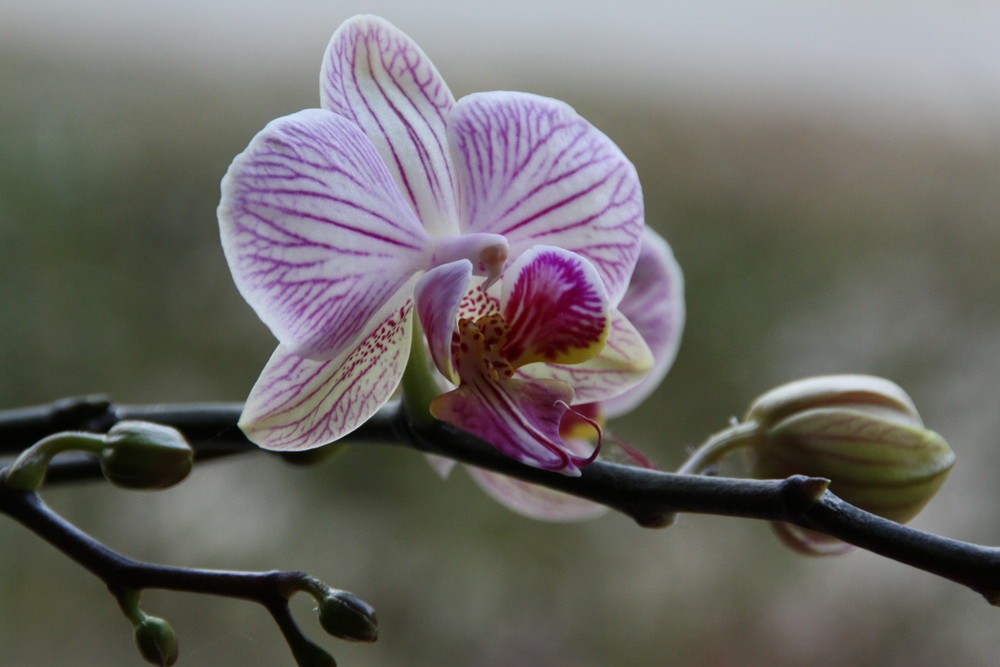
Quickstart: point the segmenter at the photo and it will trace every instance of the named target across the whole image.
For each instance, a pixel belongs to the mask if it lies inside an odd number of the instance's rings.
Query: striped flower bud
[[[811,378],[786,384],[762,395],[751,405],[744,422],[758,424],[758,437],[754,447],[754,476],[758,478],[784,478],[797,474],[831,479],[830,490],[850,504],[901,524],[913,519],[937,492],[956,459],[947,442],[938,434],[925,428],[912,400],[899,386],[885,379],[860,375],[840,375]],[[818,555],[840,553],[851,547],[834,538],[784,523],[774,525],[777,533],[788,545],[804,553]]]

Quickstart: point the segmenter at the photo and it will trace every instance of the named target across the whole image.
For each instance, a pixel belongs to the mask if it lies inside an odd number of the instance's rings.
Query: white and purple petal
[[[583,362],[599,353],[603,347],[610,327],[609,302],[604,286],[595,268],[586,258],[561,248],[538,245],[522,253],[506,272],[502,281],[500,303],[502,313],[511,332],[502,353],[514,367],[537,362],[573,364]]]
[[[450,114],[448,133],[459,182],[460,223],[464,231],[497,233],[507,237],[512,258],[536,244],[557,246],[583,255],[595,265],[614,304],[623,296],[638,254],[643,220],[642,194],[636,171],[615,144],[563,102],[525,93],[493,92],[472,94],[459,100]]]
[[[363,339],[356,347],[333,359],[319,361],[302,358],[280,345],[271,357],[246,401],[239,425],[249,439],[265,449],[291,451],[304,450],[322,446],[343,437],[360,426],[388,401],[399,383],[409,355],[412,299],[400,304],[391,304],[378,316],[379,324],[371,335]]]
[[[602,406],[607,417],[612,418],[625,414],[645,400],[659,385],[675,360],[683,332],[685,313],[683,274],[667,242],[658,234],[648,227],[644,231],[642,248],[629,287],[619,306],[619,310],[626,316],[650,348],[654,361],[653,367],[638,384],[624,393],[605,401]]]
[[[408,201],[429,231],[437,237],[456,233],[457,210],[453,170],[447,143],[447,118],[454,104],[453,96],[435,67],[416,43],[392,24],[377,16],[354,16],[339,27],[329,43],[322,64],[320,79],[321,106],[359,125],[373,142]]]
[[[579,468],[591,462],[592,458],[579,456],[564,446],[559,431],[560,422],[573,397],[573,391],[563,383],[541,380],[514,380],[492,381],[483,376],[466,377],[459,388],[436,397],[431,404],[432,416],[458,427],[488,442],[506,455],[528,465],[573,476],[581,474]]]
[[[458,384],[459,378],[454,368],[452,356],[452,342],[455,334],[457,318],[456,314],[460,303],[467,295],[473,271],[472,263],[467,260],[460,260],[429,270],[418,282],[415,291],[418,316],[427,340],[432,359],[442,374],[453,383]]]
[[[403,197],[372,144],[354,124],[330,112],[314,108],[271,121],[234,160],[222,182],[222,195],[218,213],[223,248],[239,291],[287,350],[297,355],[322,360],[338,355],[371,332],[376,324],[370,319],[428,262],[431,241]]]

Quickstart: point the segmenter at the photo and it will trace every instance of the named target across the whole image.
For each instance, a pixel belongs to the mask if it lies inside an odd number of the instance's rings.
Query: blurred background
[[[457,97],[479,90],[516,89],[562,98],[618,143],[637,166],[645,191],[647,222],[668,238],[687,275],[688,324],[676,366],[654,398],[612,428],[667,469],[770,386],[815,373],[860,372],[886,376],[909,390],[929,426],[945,435],[959,456],[950,480],[914,526],[985,545],[999,543],[1000,318],[1000,6],[990,2],[649,1],[357,2],[113,1],[0,1],[0,407],[15,407],[100,391],[123,403],[243,400],[275,343],[234,289],[220,249],[215,215],[220,177],[253,135],[271,118],[318,105],[318,64],[331,34],[346,17],[362,11],[380,13],[413,37],[433,59]],[[301,469],[261,455],[202,466],[183,485],[157,494],[128,493],[93,484],[47,489],[44,498],[68,518],[126,555],[170,564],[233,569],[302,569],[375,605],[383,635],[375,646],[343,644],[322,635],[305,598],[295,605],[304,627],[345,665],[880,665],[995,664],[1000,613],[964,588],[863,552],[835,559],[806,559],[783,549],[764,523],[688,515],[666,531],[643,530],[617,514],[584,524],[552,525],[517,517],[485,497],[461,470],[442,483],[417,454],[402,448],[358,446],[319,467]],[[141,665],[128,625],[99,581],[10,521],[0,521],[0,665]],[[292,658],[263,608],[227,599],[151,591],[144,596],[146,612],[168,618],[181,638],[181,665],[286,665]]]

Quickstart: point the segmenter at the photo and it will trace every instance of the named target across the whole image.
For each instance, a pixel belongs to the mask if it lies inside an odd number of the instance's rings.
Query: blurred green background
[[[999,542],[1000,409],[1000,50],[995,43],[1000,13],[987,3],[932,5],[798,2],[529,3],[271,2],[252,10],[232,1],[152,3],[100,2],[0,3],[0,407],[15,407],[100,391],[123,403],[243,400],[275,343],[233,288],[216,236],[217,185],[230,160],[269,119],[317,104],[318,66],[326,42],[340,21],[361,10],[381,13],[419,41],[459,96],[478,90],[519,89],[563,98],[616,141],[636,164],[645,189],[647,221],[669,239],[687,275],[688,323],[677,364],[648,404],[612,427],[667,469],[763,391],[781,382],[819,373],[862,372],[887,376],[909,390],[929,426],[945,435],[959,456],[951,478],[915,526],[982,544]],[[324,638],[305,598],[296,604],[298,619],[344,665],[994,665],[1000,613],[964,588],[865,553],[818,561],[791,554],[758,522],[687,515],[667,531],[644,531],[616,514],[585,524],[551,525],[517,517],[484,496],[461,471],[442,483],[418,454],[399,448],[355,447],[325,465],[302,470],[261,455],[201,467],[181,487],[155,494],[126,493],[94,483],[46,490],[45,500],[84,529],[130,556],[173,564],[214,568],[301,569],[361,596],[377,608],[383,637],[371,647]],[[140,665],[127,624],[99,582],[9,520],[0,522],[0,665]],[[263,608],[232,600],[150,591],[143,608],[170,621],[181,638],[181,665],[285,665],[291,658]]]

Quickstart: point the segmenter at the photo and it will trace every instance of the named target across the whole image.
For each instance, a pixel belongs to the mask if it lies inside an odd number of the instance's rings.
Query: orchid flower
[[[573,252],[590,264],[611,305],[621,300],[638,255],[643,219],[641,191],[634,168],[613,143],[562,102],[524,93],[502,92],[472,94],[456,102],[434,65],[411,39],[380,17],[360,16],[346,21],[334,34],[324,56],[320,78],[321,108],[301,111],[270,122],[234,160],[224,178],[218,215],[223,248],[238,289],[280,342],[247,399],[239,425],[250,439],[266,449],[305,450],[339,439],[362,424],[392,397],[409,357],[414,306],[442,332],[455,313],[448,298],[459,271],[483,278],[476,289],[488,290],[509,263],[540,243]],[[620,347],[610,343],[589,362],[605,377],[632,378],[640,365],[615,356]],[[626,340],[629,351],[634,330],[616,311],[611,314],[609,341]]]
[[[649,346],[655,361],[652,369],[635,387],[620,395],[603,401],[574,406],[574,410],[565,413],[560,424],[560,435],[565,448],[578,455],[583,455],[593,449],[591,424],[622,416],[632,410],[653,393],[671,367],[679,347],[685,316],[682,272],[665,240],[647,226],[644,232],[640,255],[627,290],[618,308],[626,315]],[[576,521],[594,518],[609,510],[606,506],[500,474],[469,466],[467,471],[485,492],[500,503],[521,514],[532,518],[551,521]],[[442,459],[432,462],[440,474],[446,475],[452,467]]]

